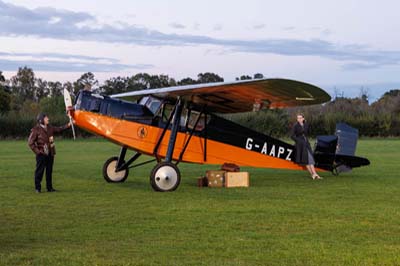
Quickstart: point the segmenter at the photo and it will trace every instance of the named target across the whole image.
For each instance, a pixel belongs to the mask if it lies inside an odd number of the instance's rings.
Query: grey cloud
[[[325,29],[323,30],[322,30],[321,34],[326,35],[331,35],[333,32],[329,29]]]
[[[103,57],[99,57],[80,55],[65,54],[59,53],[37,53],[7,52],[1,52],[0,50],[0,58],[1,56],[22,57],[30,57],[41,58],[62,59],[81,60],[85,60],[98,61],[100,60],[109,62],[110,63],[117,63],[120,61],[119,60],[112,58]]]
[[[196,22],[196,23],[193,24],[193,29],[195,30],[199,30],[200,26],[200,24]]]
[[[169,24],[172,28],[180,29],[184,29],[187,27],[185,26],[184,25],[179,23],[174,22]]]
[[[223,29],[221,28],[223,28],[221,24],[215,24],[213,28],[214,31],[219,31]]]
[[[374,69],[380,66],[378,65],[380,64],[372,63],[349,63],[351,64],[346,64],[342,66],[343,69],[348,70],[361,70]]]
[[[323,35],[327,36],[332,34],[334,32],[331,30],[326,28],[318,27],[311,27],[307,29],[307,30],[315,32],[319,32],[322,36]]]
[[[289,26],[281,28],[286,31],[292,31],[296,29],[296,28],[292,26]]]
[[[253,29],[260,30],[258,29],[263,29],[267,26],[264,24],[257,24],[253,26]]]
[[[49,38],[67,40],[75,40],[132,44],[148,46],[174,46],[213,45],[222,47],[225,51],[255,53],[266,53],[290,56],[316,56],[344,62],[343,68],[349,70],[355,69],[379,67],[387,65],[400,64],[400,51],[386,51],[372,50],[365,46],[357,44],[341,45],[318,39],[307,40],[287,39],[244,40],[234,39],[221,39],[198,35],[178,34],[168,34],[135,25],[124,25],[120,27],[109,25],[96,25],[96,18],[87,13],[62,10],[51,8],[39,8],[31,10],[26,8],[5,3],[0,0],[0,25],[6,25],[0,28],[0,36],[33,36],[41,38]],[[55,16],[61,20],[57,23],[51,23]],[[222,25],[214,25],[216,30],[222,29]],[[88,26],[89,21],[93,26]],[[317,27],[312,29],[322,30]]]
[[[109,72],[133,69],[138,69],[142,70],[151,68],[155,66],[148,64],[121,64],[118,60],[111,58],[76,55],[56,53],[16,53],[0,52],[0,63],[1,71],[14,71],[25,65],[32,68],[36,71],[65,72],[85,72],[89,71],[104,72]],[[20,57],[32,57],[32,59],[26,59]]]
[[[58,17],[61,19],[60,22],[71,23],[76,23],[89,20],[95,20],[95,17],[87,13],[83,12],[74,12],[66,10],[57,9],[49,7],[44,7],[33,9],[29,9],[11,4],[3,3],[5,2],[0,1],[0,18],[8,18],[10,22],[17,19],[24,19],[28,22],[46,22],[50,21],[54,17]]]

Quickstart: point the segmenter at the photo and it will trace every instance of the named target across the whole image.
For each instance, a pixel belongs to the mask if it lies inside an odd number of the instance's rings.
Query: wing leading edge
[[[222,113],[234,113],[251,111],[270,108],[281,108],[308,105],[319,104],[329,101],[331,98],[325,91],[313,85],[293,80],[283,79],[259,79],[257,80],[251,80],[232,82],[224,82],[179,86],[156,89],[143,90],[111,95],[111,97],[118,98],[125,98],[131,100],[150,95],[161,98],[172,99],[176,99],[179,95],[186,101],[198,106],[207,106],[207,110],[211,112]]]

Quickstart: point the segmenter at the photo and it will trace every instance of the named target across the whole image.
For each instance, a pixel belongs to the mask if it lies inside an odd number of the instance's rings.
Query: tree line
[[[29,133],[29,129],[34,125],[36,115],[40,112],[44,112],[51,116],[52,123],[59,124],[66,122],[64,103],[62,93],[65,87],[74,95],[87,86],[97,93],[110,95],[130,91],[184,85],[218,82],[224,81],[223,77],[211,72],[199,73],[196,78],[187,77],[180,80],[173,79],[167,75],[153,75],[146,73],[139,73],[126,77],[113,77],[100,84],[93,73],[89,72],[83,74],[76,81],[70,82],[48,81],[36,77],[34,71],[30,68],[25,66],[18,69],[18,73],[7,81],[0,70],[0,138],[25,138]],[[342,95],[336,95],[331,102],[321,105],[284,109],[266,110],[255,113],[245,113],[228,115],[224,117],[263,133],[277,137],[288,136],[289,129],[295,120],[295,114],[302,111],[312,126],[312,135],[333,134],[336,122],[345,122],[359,129],[361,136],[400,136],[400,90],[393,90],[386,92],[383,96],[373,103],[368,103],[368,96],[365,90],[361,90],[360,96],[355,98],[347,98]],[[253,75],[241,75],[235,80],[245,80],[265,77],[260,72]],[[79,134],[83,136],[91,135],[80,130]]]

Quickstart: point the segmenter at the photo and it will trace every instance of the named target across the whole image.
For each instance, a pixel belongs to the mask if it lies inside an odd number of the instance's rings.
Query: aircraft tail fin
[[[337,123],[336,128],[335,135],[331,135],[317,136],[317,140],[314,153],[314,156],[316,160],[316,166],[333,172],[335,174],[351,171],[352,168],[371,164],[368,159],[356,156],[355,155],[358,137],[358,130],[344,123]]]
[[[344,123],[337,123],[336,127],[336,131],[335,135],[336,135],[338,140],[336,150],[336,154],[354,156],[355,154],[357,144],[358,136],[358,129],[352,127]]]

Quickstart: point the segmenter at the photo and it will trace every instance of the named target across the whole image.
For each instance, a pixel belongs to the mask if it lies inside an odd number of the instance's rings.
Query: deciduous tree
[[[26,66],[22,68],[19,68],[17,74],[11,78],[11,83],[12,93],[16,96],[18,101],[22,104],[24,101],[28,99],[37,101],[39,99],[35,98],[36,93],[35,90],[36,90],[35,83],[35,75],[32,69]]]
[[[198,76],[197,82],[200,83],[208,83],[219,82],[223,82],[224,80],[223,78],[218,75],[214,73],[208,72],[204,73],[199,73]]]

